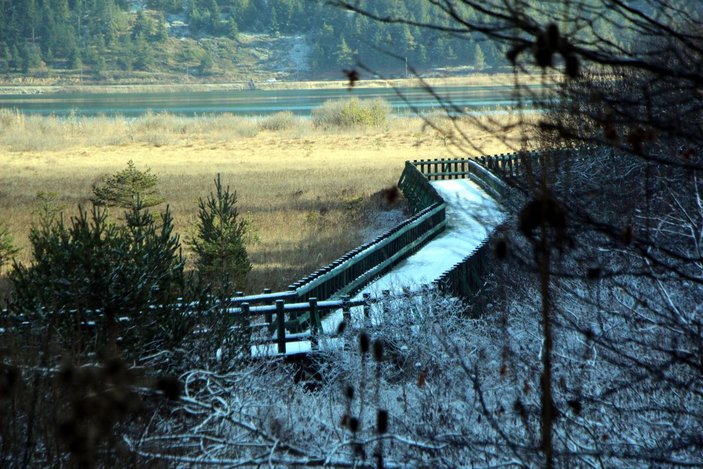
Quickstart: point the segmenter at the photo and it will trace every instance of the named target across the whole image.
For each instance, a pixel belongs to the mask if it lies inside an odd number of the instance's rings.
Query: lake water
[[[396,90],[385,88],[358,88],[350,91],[344,89],[223,91],[116,93],[97,94],[89,93],[61,93],[26,95],[0,95],[0,108],[18,109],[21,113],[63,116],[73,112],[77,115],[92,116],[98,115],[136,117],[147,112],[166,112],[190,116],[211,113],[231,113],[250,116],[271,114],[282,111],[289,111],[299,115],[309,115],[312,109],[319,107],[326,100],[356,96],[360,98],[383,98],[389,102],[395,113],[425,112],[442,108],[436,97],[425,90],[417,88],[403,88]],[[468,87],[436,87],[434,93],[455,112],[492,110],[512,106],[515,102],[511,94],[512,88],[508,86],[472,86]]]

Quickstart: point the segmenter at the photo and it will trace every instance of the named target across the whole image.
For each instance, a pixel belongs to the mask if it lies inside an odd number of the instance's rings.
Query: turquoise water
[[[404,88],[396,90],[386,88],[360,89],[349,90],[343,89],[293,90],[261,90],[227,91],[117,93],[94,94],[66,93],[23,95],[0,95],[0,108],[17,109],[23,113],[61,116],[71,114],[89,116],[98,115],[136,117],[148,112],[166,112],[185,115],[228,113],[243,115],[265,115],[287,110],[298,115],[309,115],[312,109],[318,107],[326,100],[356,96],[360,98],[382,98],[388,101],[396,113],[426,112],[443,108],[437,98],[425,90],[416,88]],[[482,111],[509,107],[515,104],[510,86],[473,86],[469,87],[437,87],[434,92],[451,112]]]

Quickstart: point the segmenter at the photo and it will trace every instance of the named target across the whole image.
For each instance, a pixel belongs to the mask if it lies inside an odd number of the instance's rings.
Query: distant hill
[[[22,76],[38,79],[55,77],[100,81],[138,80],[143,81],[184,80],[339,78],[342,69],[351,67],[358,59],[370,67],[386,73],[399,75],[405,72],[406,62],[420,70],[462,66],[466,70],[477,70],[506,65],[504,51],[476,36],[453,37],[406,25],[384,25],[355,14],[309,0],[0,0],[0,73],[7,78]],[[379,15],[393,14],[420,22],[432,20],[431,3],[421,0],[395,0],[369,3]],[[384,51],[390,51],[398,57],[392,58]]]

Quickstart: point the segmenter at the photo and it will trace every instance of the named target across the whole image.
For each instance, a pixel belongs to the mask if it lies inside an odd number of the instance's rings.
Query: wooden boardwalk
[[[339,325],[343,322],[349,325],[354,317],[365,319],[373,317],[373,308],[390,298],[407,299],[415,290],[428,286],[456,295],[472,295],[481,289],[483,272],[490,261],[490,245],[488,241],[501,221],[514,192],[511,186],[524,183],[529,170],[550,163],[550,157],[579,157],[578,152],[520,153],[470,159],[443,159],[407,161],[398,184],[414,213],[411,217],[369,242],[347,253],[335,261],[290,285],[286,291],[237,296],[208,306],[208,310],[240,317],[239,326],[233,333],[241,333],[243,324],[251,341],[251,353],[256,356],[281,356],[312,352],[342,345],[338,336]],[[152,308],[180,308],[186,313],[198,314],[202,307],[199,303],[158,306]],[[22,327],[23,316],[14,315],[16,325]],[[86,312],[100,317],[100,311]]]

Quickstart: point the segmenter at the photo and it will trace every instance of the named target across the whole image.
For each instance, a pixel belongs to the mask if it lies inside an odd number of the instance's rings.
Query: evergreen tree
[[[4,43],[0,47],[0,71],[6,72],[10,70],[12,59],[11,53],[9,48]]]
[[[96,61],[95,64],[95,73],[97,74],[98,78],[104,78],[107,70],[107,66],[105,58],[103,56],[99,56]]]
[[[18,47],[14,44],[11,49],[11,55],[10,68],[15,69],[24,69],[24,60],[22,56],[19,51]]]
[[[109,222],[106,210],[94,206],[90,212],[83,209],[66,225],[62,217],[42,221],[30,229],[30,240],[34,262],[30,265],[15,263],[9,277],[16,289],[11,306],[16,311],[28,313],[44,308],[51,312],[66,310],[100,310],[107,316],[138,313],[150,304],[163,304],[174,299],[183,282],[183,260],[180,254],[179,237],[173,233],[172,219],[167,207],[158,225],[138,198],[125,216],[125,225],[119,226]]]
[[[135,58],[134,65],[137,70],[148,70],[152,65],[154,61],[154,53],[152,47],[142,33],[136,39],[134,43]]]
[[[271,34],[275,36],[280,33],[280,26],[278,20],[278,16],[277,11],[273,4],[271,4],[271,7],[269,21],[269,29]]]
[[[213,73],[215,65],[213,58],[209,52],[205,52],[200,61],[198,68],[200,75],[209,75]]]
[[[80,51],[78,48],[74,48],[76,49],[73,49],[69,56],[69,65],[71,69],[75,69],[75,70],[84,68],[83,67],[83,63],[81,57]]]
[[[165,14],[185,13],[192,35],[207,34],[237,38],[242,29],[273,34],[308,34],[312,48],[310,60],[316,70],[323,72],[337,71],[341,64],[349,64],[349,50],[353,59],[358,55],[366,65],[374,67],[403,67],[402,63],[391,64],[376,48],[392,48],[395,53],[407,58],[411,64],[430,67],[450,64],[460,57],[473,57],[473,38],[443,37],[443,47],[435,47],[437,37],[420,28],[410,25],[379,25],[360,15],[349,15],[316,2],[306,2],[302,0],[272,0],[265,2],[246,0],[187,0],[184,7],[183,0],[146,0],[146,9],[130,12],[130,2],[123,0],[0,0],[0,44],[4,43],[8,48],[11,59],[4,61],[0,50],[0,69],[29,71],[40,66],[41,60],[54,67],[77,68],[75,49],[81,50],[81,62],[96,66],[98,55],[104,55],[106,68],[118,67],[126,71],[150,69],[155,64],[149,51],[142,51],[143,43],[135,44],[141,36],[154,51],[154,43],[162,43],[169,39]],[[432,21],[426,1],[398,0],[391,2],[375,2],[373,10],[382,17],[394,13],[422,23]],[[504,56],[482,45],[485,64],[490,65]],[[603,19],[595,26],[602,36],[611,39],[613,26]],[[25,50],[27,44],[37,48],[40,61],[35,53]],[[166,67],[174,67],[174,57],[166,57]],[[180,44],[174,49],[177,56],[184,44]],[[170,47],[162,52],[167,56],[172,54]],[[345,40],[346,48],[341,47],[341,37]],[[13,56],[13,48],[17,48],[18,54]]]
[[[244,287],[247,273],[252,269],[249,261],[245,246],[248,223],[242,219],[238,210],[236,192],[231,192],[229,187],[223,188],[219,173],[215,181],[215,192],[210,194],[206,200],[199,199],[199,207],[197,227],[197,236],[192,239],[191,244],[196,256],[195,264],[202,279],[210,283],[217,291],[225,294]]]
[[[0,223],[0,270],[13,256],[20,251],[14,246],[14,242],[12,237],[8,229]]]
[[[154,38],[155,41],[162,43],[167,41],[168,37],[168,31],[166,25],[166,21],[162,15],[157,22],[156,31]]]
[[[335,59],[338,66],[343,67],[348,66],[352,64],[354,60],[354,53],[348,45],[344,37],[342,37],[338,47],[335,53]]]
[[[131,71],[133,68],[135,60],[135,54],[133,45],[130,36],[126,35],[121,42],[121,44],[117,48],[117,65],[126,71]]]
[[[39,68],[42,64],[42,60],[40,52],[38,46],[28,43],[23,46],[21,53],[22,61],[22,69],[24,73],[28,73],[30,70]]]
[[[227,22],[227,35],[230,39],[237,40],[239,35],[239,27],[237,22],[235,18],[231,16]]]
[[[217,0],[209,0],[207,10],[209,13],[209,21],[207,25],[208,30],[213,34],[217,34],[220,32],[221,26],[220,28],[222,12]]]
[[[475,46],[473,59],[474,63],[474,70],[480,71],[484,69],[485,65],[485,58],[482,50],[478,42]]]
[[[127,168],[112,175],[95,184],[92,189],[94,195],[92,200],[96,205],[101,206],[131,208],[137,198],[144,207],[151,207],[161,204],[164,200],[159,193],[157,186],[158,178],[149,168],[143,171],[136,168],[132,160],[127,163]]]

